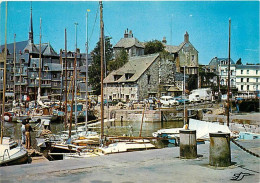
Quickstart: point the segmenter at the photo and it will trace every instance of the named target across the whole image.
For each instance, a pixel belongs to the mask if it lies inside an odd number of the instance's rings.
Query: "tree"
[[[241,58],[239,58],[236,63],[236,65],[242,65],[242,63]]]
[[[124,50],[126,49],[122,49],[116,56],[115,60],[109,61],[108,64],[108,71],[110,72],[114,70],[116,70],[123,66],[124,64],[128,62],[128,53]]]
[[[97,42],[96,46],[92,52],[91,51],[92,58],[93,56],[93,61],[90,67],[89,68],[88,74],[89,76],[89,84],[91,85],[95,95],[100,95],[101,91],[101,64],[100,45],[100,39],[99,42]],[[105,37],[105,60],[107,64],[108,62],[108,61],[112,59],[113,53],[112,45],[110,42],[111,37]]]
[[[162,44],[163,43],[157,40],[153,40],[148,42],[145,44],[144,54],[146,55],[147,54],[151,54],[160,52],[164,50],[164,45]]]

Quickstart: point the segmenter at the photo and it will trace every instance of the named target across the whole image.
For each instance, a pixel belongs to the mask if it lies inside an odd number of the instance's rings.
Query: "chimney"
[[[76,50],[77,54],[81,53],[80,52],[80,49],[78,47]]]
[[[167,42],[166,37],[163,37],[162,43],[166,44]]]
[[[129,38],[132,38],[133,37],[132,30],[130,30],[129,33]]]
[[[124,38],[128,38],[128,27],[126,31],[125,29]]]
[[[184,42],[188,43],[189,41],[189,35],[187,31],[186,32],[184,36]]]

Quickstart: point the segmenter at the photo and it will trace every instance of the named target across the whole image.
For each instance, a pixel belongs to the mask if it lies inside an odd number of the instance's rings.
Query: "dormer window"
[[[49,67],[48,66],[44,66],[44,71],[48,71],[49,69]]]
[[[134,75],[130,73],[126,73],[125,75],[125,79],[128,80]]]
[[[114,81],[115,81],[121,78],[123,76],[121,75],[114,75]]]

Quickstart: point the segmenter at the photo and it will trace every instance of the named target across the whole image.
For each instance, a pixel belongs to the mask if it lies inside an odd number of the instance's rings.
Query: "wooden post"
[[[228,81],[227,96],[227,126],[229,126],[230,116],[229,117],[230,103],[229,97],[230,91],[230,45],[231,29],[231,19],[229,19],[229,48],[228,53],[229,51],[228,56]]]
[[[103,93],[103,70],[104,54],[104,35],[103,31],[104,27],[103,22],[103,8],[102,1],[100,1],[100,32],[101,30],[100,37],[100,47],[101,63],[101,140],[103,139],[104,133],[104,110]]]

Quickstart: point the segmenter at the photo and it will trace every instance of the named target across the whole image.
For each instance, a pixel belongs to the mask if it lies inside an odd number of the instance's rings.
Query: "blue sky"
[[[105,35],[112,37],[111,43],[114,45],[123,37],[124,32],[127,28],[133,31],[134,36],[140,41],[161,40],[165,36],[169,44],[178,45],[183,41],[185,32],[188,31],[190,37],[190,41],[199,52],[199,64],[208,64],[213,57],[228,57],[228,21],[231,17],[231,35],[231,58],[235,61],[242,57],[242,63],[259,63],[259,1],[224,1],[220,2],[214,1],[185,1],[187,2],[176,1],[104,1],[103,7],[105,31]],[[86,33],[86,10],[91,9],[88,15],[89,39],[89,51],[93,50],[99,38],[99,12],[97,13],[99,6],[99,1],[66,1],[62,2],[42,1],[32,1],[33,11],[34,43],[39,44],[39,32],[40,16],[42,19],[42,42],[49,42],[58,53],[60,48],[64,49],[64,29],[67,28],[68,42],[68,50],[75,50],[75,29],[74,22],[78,22],[78,38],[77,44],[83,53],[85,49]],[[14,32],[16,35],[16,41],[23,41],[28,39],[30,11],[30,1],[13,2],[9,0],[8,5],[8,10],[7,43],[13,43]],[[1,17],[0,38],[1,46],[4,42],[5,2],[1,2]]]

